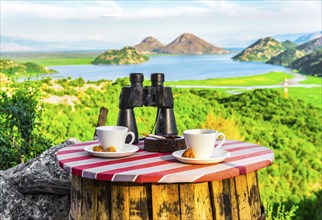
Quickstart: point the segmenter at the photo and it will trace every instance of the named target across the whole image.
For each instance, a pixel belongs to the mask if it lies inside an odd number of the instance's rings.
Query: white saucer
[[[214,149],[213,152],[212,156],[209,158],[201,158],[203,159],[195,158],[190,158],[182,157],[182,155],[185,150],[179,150],[172,153],[173,156],[178,160],[185,163],[194,164],[211,164],[220,162],[224,160],[231,155],[229,152],[219,149]]]
[[[116,152],[101,152],[93,151],[93,147],[95,146],[99,146],[96,144],[92,145],[90,145],[85,147],[84,150],[91,155],[97,157],[113,158],[124,157],[129,156],[133,154],[139,150],[139,147],[134,145],[126,144],[124,146],[121,150],[122,151]]]

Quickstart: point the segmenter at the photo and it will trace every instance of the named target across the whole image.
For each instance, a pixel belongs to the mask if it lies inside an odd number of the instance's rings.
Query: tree
[[[21,162],[25,161],[36,156],[49,146],[49,140],[41,136],[41,134],[37,131],[37,127],[40,122],[41,115],[40,92],[34,87],[30,87],[25,85],[20,87],[13,92],[8,90],[0,93],[0,133],[2,134],[0,138],[0,169],[6,169]]]

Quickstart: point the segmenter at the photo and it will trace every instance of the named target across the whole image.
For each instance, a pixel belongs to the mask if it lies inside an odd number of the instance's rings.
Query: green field
[[[318,77],[308,76],[308,79],[300,82],[300,84],[318,84],[322,85],[322,78],[320,77]]]
[[[232,78],[220,78],[201,80],[185,80],[166,82],[166,85],[170,85],[177,86],[177,85],[192,86],[200,85],[207,86],[247,86],[268,85],[275,85],[279,84],[283,82],[285,78],[286,75],[288,79],[294,78],[294,75],[282,72],[268,72],[270,73],[261,74],[253,76],[240,77]]]
[[[308,103],[312,104],[313,106],[322,108],[322,87],[318,87],[320,88],[290,88],[288,89],[289,93],[289,97],[301,99]]]
[[[89,64],[102,52],[100,51],[91,51],[89,52],[52,52],[18,53],[13,53],[1,54],[1,59],[10,59],[20,63],[32,62],[42,66],[68,65],[72,65]]]
[[[322,101],[321,96],[322,98],[322,87],[308,88],[303,88],[299,87],[297,88],[291,87],[293,88],[288,88],[290,98],[299,99],[300,99],[307,103],[307,104],[311,104],[312,106],[322,108]],[[221,93],[225,93],[229,95],[229,96],[246,92],[249,90],[238,88],[232,88],[226,89],[216,88],[214,89],[208,89],[211,90],[215,90]],[[283,88],[275,88],[277,89],[272,89],[280,92],[281,96],[283,96],[284,90]]]

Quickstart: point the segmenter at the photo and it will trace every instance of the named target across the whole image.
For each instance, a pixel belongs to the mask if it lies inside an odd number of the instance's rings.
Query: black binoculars
[[[156,119],[155,124],[155,134],[163,136],[176,136],[178,132],[177,131],[176,123],[173,109],[174,105],[172,91],[171,87],[164,87],[164,74],[160,73],[155,73],[151,74],[151,86],[147,86],[143,87],[144,75],[141,73],[131,73],[129,77],[130,79],[130,86],[123,87],[120,94],[119,107],[119,113],[118,118],[117,125],[122,126],[128,127],[130,131],[134,132],[135,136],[135,141],[132,143],[138,143],[139,139],[137,126],[133,109],[135,107],[147,106],[151,106],[158,107]],[[126,143],[130,142],[126,139]]]

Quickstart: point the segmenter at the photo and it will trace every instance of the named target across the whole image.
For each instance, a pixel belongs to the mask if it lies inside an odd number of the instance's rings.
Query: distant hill
[[[184,33],[177,38],[173,41],[164,47],[160,49],[161,54],[162,53],[171,54],[224,54],[230,52],[228,51],[223,49],[215,46],[207,42],[192,34],[188,33]]]
[[[293,42],[289,40],[285,40],[287,41],[283,41],[282,44],[285,48],[286,49],[295,49],[297,45]]]
[[[232,58],[233,60],[240,61],[268,61],[268,60],[286,50],[285,49],[285,48],[281,43],[270,37],[265,37],[267,38],[261,38],[238,54]]]
[[[321,76],[322,60],[321,56],[322,42],[322,37],[319,37],[308,42],[300,45],[295,48],[287,50],[270,59],[267,63],[271,64],[280,65],[286,66],[297,70],[302,73],[310,75],[316,75]]]
[[[145,54],[158,53],[162,47],[164,47],[165,46],[156,39],[150,36],[148,37],[147,37],[140,43],[134,46],[134,47],[138,53],[143,54]]]
[[[0,73],[2,73],[8,76],[13,76],[30,75],[45,74],[54,73],[57,71],[49,69],[47,67],[43,67],[36,64],[30,62],[21,64],[16,62],[12,60],[0,60]]]
[[[318,49],[322,48],[322,37],[317,37],[319,38],[316,38],[306,43],[300,45],[295,48],[302,51],[303,51],[307,53],[310,53]]]
[[[296,69],[300,72],[305,74],[317,76],[321,77],[322,75],[322,49],[319,49],[303,57],[296,60],[290,64],[290,67]]]
[[[123,49],[119,50],[110,50],[106,51],[98,56],[92,63],[95,64],[120,65],[125,64],[138,64],[146,61],[150,59],[148,57],[137,53],[137,51],[132,47],[124,47]]]
[[[316,32],[315,32],[304,34],[300,36],[296,39],[295,38],[294,43],[296,43],[298,45],[308,42],[316,38],[317,38],[321,37],[322,33],[322,31],[318,31]]]
[[[294,61],[297,59],[302,57],[306,55],[304,52],[296,49],[289,49],[281,53],[276,56],[273,57],[268,61],[265,63],[273,64],[277,65],[288,66]]]

